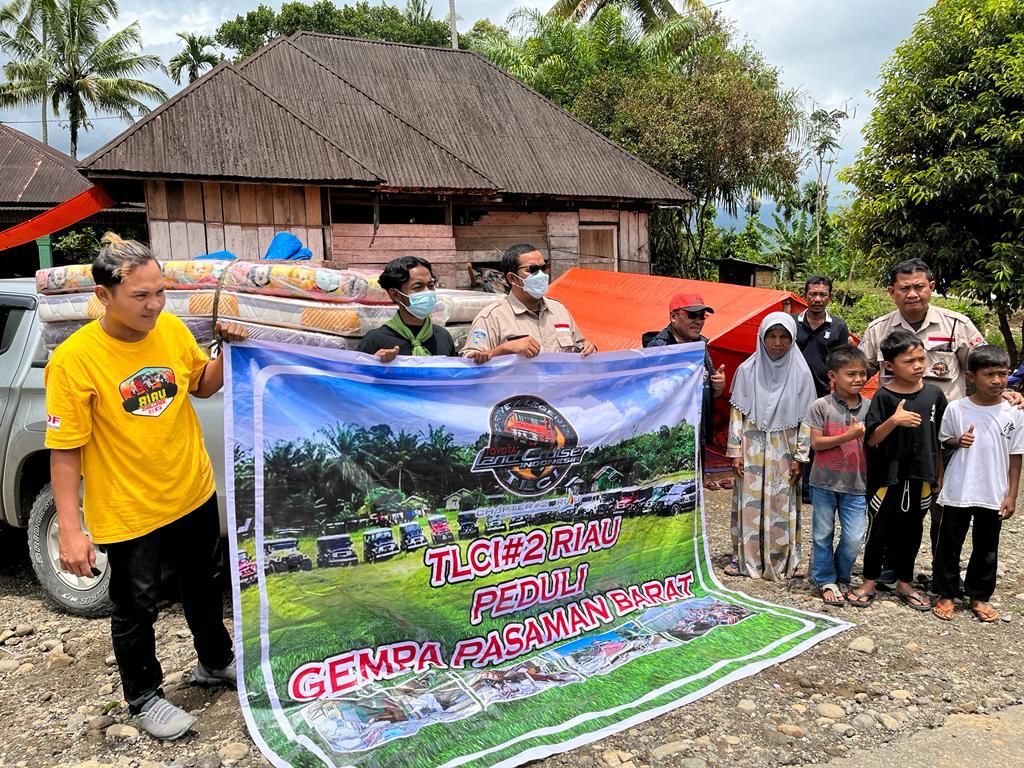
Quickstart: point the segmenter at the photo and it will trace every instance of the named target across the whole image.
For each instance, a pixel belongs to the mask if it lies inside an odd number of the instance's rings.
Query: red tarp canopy
[[[84,219],[114,205],[114,201],[102,186],[93,186],[57,206],[21,223],[0,232],[0,250],[14,247],[67,228]]]
[[[549,295],[567,306],[586,338],[594,342],[601,351],[641,348],[642,333],[660,330],[668,324],[668,304],[673,295],[682,291],[700,294],[715,313],[708,315],[704,331],[714,365],[726,365],[726,395],[716,399],[714,421],[715,444],[724,444],[728,415],[728,393],[735,368],[754,351],[759,323],[764,316],[773,311],[798,312],[806,306],[803,300],[790,292],[676,278],[572,268],[552,283]]]

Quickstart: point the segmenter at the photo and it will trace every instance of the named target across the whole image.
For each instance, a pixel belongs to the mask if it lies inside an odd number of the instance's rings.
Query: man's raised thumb
[[[974,424],[970,424],[968,428],[965,433],[966,434],[973,434],[975,426]]]
[[[725,365],[721,364],[718,368],[716,372],[718,374],[724,374],[725,370]]]
[[[897,410],[903,410],[905,405],[906,401],[905,399],[901,399],[898,404],[897,406]]]

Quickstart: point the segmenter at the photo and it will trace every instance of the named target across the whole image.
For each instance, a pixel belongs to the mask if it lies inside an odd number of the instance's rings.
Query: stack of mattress
[[[362,336],[384,324],[397,309],[379,286],[376,275],[356,270],[337,270],[292,262],[196,261],[165,261],[162,266],[167,292],[165,310],[180,317],[202,346],[212,343],[214,318],[241,323],[251,338],[354,350]],[[105,308],[93,292],[94,286],[90,265],[70,265],[37,271],[38,308],[46,346],[53,349],[84,324],[102,316]],[[482,308],[502,299],[501,295],[442,289],[432,319],[439,325],[448,326],[459,347],[464,343],[471,321]]]

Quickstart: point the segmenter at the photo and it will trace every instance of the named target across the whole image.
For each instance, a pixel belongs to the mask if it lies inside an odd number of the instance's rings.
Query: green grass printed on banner
[[[300,662],[332,655],[344,649],[399,639],[452,639],[466,632],[471,591],[478,586],[585,560],[591,564],[588,593],[693,569],[693,515],[673,518],[645,517],[624,519],[619,544],[610,550],[436,590],[426,588],[426,571],[419,553],[368,566],[276,575],[268,579],[271,661],[278,690],[294,728],[328,749],[300,719],[298,706],[285,698],[287,677]],[[467,719],[424,727],[414,736],[396,740],[361,755],[354,762],[363,765],[435,765],[471,751],[489,748],[542,727],[556,725],[583,713],[629,704],[661,685],[702,672],[720,659],[748,655],[802,627],[797,619],[758,614],[736,625],[718,627],[705,636],[635,659],[609,674],[594,676],[585,682],[549,689],[523,700],[499,703]],[[242,594],[247,688],[259,729],[274,750],[297,766],[321,764],[282,738],[268,708],[258,661],[258,595],[254,588]],[[484,765],[515,754],[528,746],[559,741],[611,724],[637,711],[632,708],[616,717],[595,719],[546,739],[533,739],[489,756]],[[734,663],[642,706],[646,709],[673,701],[748,663]],[[816,627],[768,654],[773,657],[815,633]],[[591,633],[606,631],[638,615],[639,611]],[[337,765],[351,764],[350,755],[337,755]],[[483,622],[481,633],[505,622]],[[451,625],[464,631],[451,636]]]

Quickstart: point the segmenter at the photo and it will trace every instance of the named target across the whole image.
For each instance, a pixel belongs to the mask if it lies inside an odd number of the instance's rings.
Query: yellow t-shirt
[[[45,370],[47,413],[46,447],[53,449],[81,448],[85,520],[93,542],[103,544],[135,539],[179,518],[201,506],[215,491],[213,472],[189,393],[195,390],[208,359],[179,317],[162,312],[153,330],[139,342],[125,342],[110,337],[96,320],[81,328],[56,349]]]

